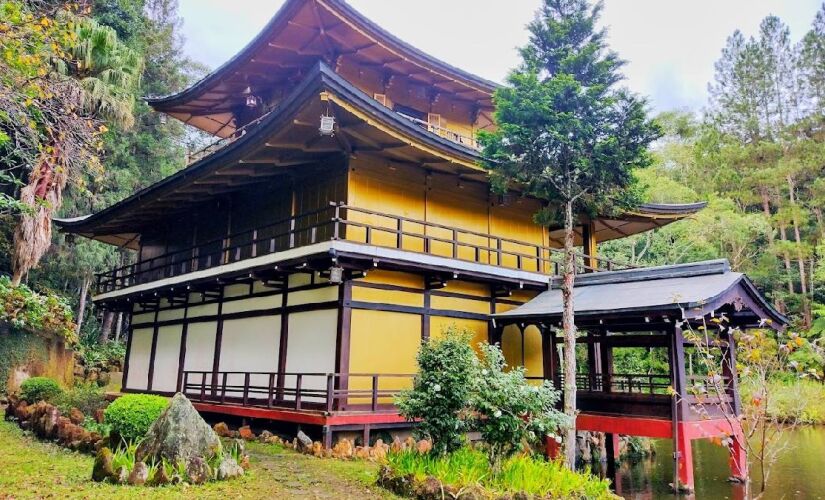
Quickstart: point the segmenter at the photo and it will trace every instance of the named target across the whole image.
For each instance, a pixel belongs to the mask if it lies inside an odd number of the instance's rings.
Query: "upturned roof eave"
[[[209,174],[210,170],[219,167],[228,156],[269,135],[285,117],[291,117],[295,110],[315,94],[327,90],[340,96],[355,105],[373,118],[397,129],[419,142],[469,163],[480,164],[482,158],[479,152],[432,133],[405,119],[368,96],[350,84],[323,63],[317,63],[313,70],[282,103],[244,136],[176,173],[96,213],[74,218],[55,218],[54,221],[61,229],[76,233],[90,230],[122,210],[127,210],[141,201],[153,196],[159,196],[196,179]]]
[[[213,71],[189,87],[179,92],[166,96],[147,96],[143,99],[157,111],[162,111],[196,98],[214,84],[218,83],[222,78],[237,70],[250,59],[255,52],[268,43],[273,31],[279,28],[288,21],[290,17],[306,0],[287,0],[259,33],[235,55]],[[491,94],[501,85],[470,73],[429,55],[391,34],[341,0],[324,0],[339,12],[371,32],[375,37],[384,39],[410,55],[412,59],[420,59],[423,64],[441,68],[444,72],[451,73],[458,79],[482,88]]]

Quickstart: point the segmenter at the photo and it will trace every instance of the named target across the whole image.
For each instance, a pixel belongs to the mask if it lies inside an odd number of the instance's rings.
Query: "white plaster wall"
[[[154,363],[153,380],[152,390],[156,391],[171,392],[176,391],[180,348],[182,333],[182,325],[160,327],[158,331],[158,338]]]
[[[193,323],[189,324],[187,334],[186,354],[184,364],[184,369],[188,371],[204,371],[211,372],[213,366],[215,338],[217,326],[216,322],[206,322],[202,323]],[[194,375],[189,377],[189,383],[200,383],[200,375]],[[207,384],[211,378],[207,375]]]
[[[132,318],[132,324],[149,323],[154,322],[154,312],[149,313],[134,314]]]
[[[149,328],[133,330],[132,335],[129,362],[128,376],[126,381],[125,388],[139,390],[144,390],[147,388],[149,363],[153,333],[153,329]]]
[[[324,288],[308,290],[303,290],[295,292],[289,292],[287,299],[289,306],[313,303],[319,303],[331,301],[337,301],[339,290],[337,286],[330,286]]]
[[[260,372],[276,372],[278,368],[278,354],[280,342],[280,333],[281,319],[280,315],[232,320],[224,321],[219,371]],[[269,376],[264,374],[253,374],[250,378],[250,385],[268,387]],[[244,385],[244,376],[239,374],[228,375],[227,385]],[[226,395],[235,396],[240,396],[243,391],[228,391]],[[250,394],[251,397],[264,398],[263,394]]]
[[[191,318],[203,316],[216,315],[218,311],[218,305],[219,304],[215,303],[201,305],[191,306],[188,309],[188,317]]]
[[[180,308],[163,311],[159,311],[158,316],[158,321],[163,321],[174,320],[183,318],[185,309],[182,307]]]
[[[334,373],[335,369],[335,360],[338,309],[329,310],[295,313],[289,315],[289,326],[287,346],[286,372]],[[304,377],[301,388],[308,388],[326,390],[326,377]],[[285,383],[287,388],[294,388],[296,381],[294,376],[286,376]],[[321,398],[302,398],[306,401],[321,401]]]
[[[222,313],[225,314],[248,311],[277,308],[282,305],[282,299],[281,295],[270,295],[272,296],[256,297],[246,299],[229,301],[223,304]]]

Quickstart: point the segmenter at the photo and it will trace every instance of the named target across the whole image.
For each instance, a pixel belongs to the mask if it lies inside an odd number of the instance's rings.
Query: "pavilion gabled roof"
[[[695,320],[729,307],[741,323],[753,327],[764,322],[775,328],[781,328],[788,324],[788,319],[774,309],[760,293],[746,275],[732,271],[726,259],[695,263],[586,274],[577,277],[574,289],[574,306],[577,322],[611,317],[636,316],[658,319],[666,315],[671,319]],[[563,299],[559,280],[554,278],[550,288],[522,306],[493,316],[501,320],[546,320],[552,324],[562,317]]]
[[[334,68],[347,65],[368,68],[386,80],[403,79],[434,93],[444,93],[473,105],[481,111],[492,112],[492,94],[497,84],[462,70],[424,53],[399,39],[362,15],[342,0],[286,0],[283,6],[256,37],[233,58],[192,86],[174,95],[148,99],[149,104],[156,110],[167,113],[191,125],[224,137],[231,135],[235,128],[233,112],[236,108],[243,105],[244,91],[249,88],[258,95],[265,95],[275,89],[295,85],[320,59]]]

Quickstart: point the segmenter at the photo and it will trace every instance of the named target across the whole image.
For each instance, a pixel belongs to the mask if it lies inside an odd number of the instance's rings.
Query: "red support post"
[[[747,454],[744,445],[745,436],[740,424],[734,424],[732,440],[729,450],[730,454],[729,460],[729,464],[731,472],[731,476],[737,480],[744,482],[748,476],[748,467]]]
[[[694,479],[692,453],[691,436],[687,433],[686,424],[678,423],[678,435],[677,439],[678,447],[678,473],[679,483],[678,488],[694,491]]]

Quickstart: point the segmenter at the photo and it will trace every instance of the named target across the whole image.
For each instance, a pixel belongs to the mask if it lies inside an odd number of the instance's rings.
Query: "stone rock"
[[[416,442],[413,437],[409,436],[404,441],[402,449],[405,450],[414,450],[416,447]]]
[[[266,430],[264,430],[259,434],[258,439],[260,442],[264,443],[268,442],[267,440],[274,436],[273,435],[270,431]]]
[[[385,459],[389,448],[389,446],[383,443],[382,439],[378,439],[372,449],[371,454],[372,458],[380,461]]]
[[[307,451],[311,450],[313,441],[302,431],[298,431],[297,438],[301,446],[301,449]]]
[[[428,476],[424,480],[415,485],[415,491],[417,498],[421,499],[432,500],[441,499],[443,496],[442,485],[439,480],[432,476]]]
[[[98,384],[101,386],[105,386],[109,384],[111,380],[111,376],[109,372],[105,371],[101,372],[99,377]]]
[[[114,478],[113,479],[117,484],[124,485],[128,483],[129,473],[127,469],[123,466],[119,468]]]
[[[215,432],[219,437],[226,438],[231,437],[231,432],[227,424],[223,422],[218,422],[220,423],[215,424],[213,428]]]
[[[174,396],[169,405],[155,422],[151,426],[146,437],[137,448],[136,455],[136,461],[146,461],[150,460],[158,462],[164,459],[171,463],[186,462],[193,458],[211,458],[222,450],[220,438],[202,418],[186,397],[179,393]]]
[[[325,456],[325,451],[323,446],[321,442],[317,441],[315,441],[312,445],[311,454],[317,458],[321,458]]]
[[[197,485],[207,482],[212,476],[209,466],[203,458],[196,456],[189,459],[186,465],[186,474],[190,482]]]
[[[358,446],[355,450],[355,458],[362,459],[368,459],[370,456],[370,451],[368,447]]]
[[[147,482],[149,474],[149,470],[145,462],[139,461],[135,465],[132,471],[129,475],[127,480],[128,484],[136,486],[142,486]]]
[[[352,458],[354,451],[352,443],[346,438],[343,438],[338,440],[338,441],[333,448],[332,455],[334,458],[345,459]]]
[[[273,436],[266,438],[265,443],[269,444],[278,445],[283,445],[283,441],[279,436],[273,435]]]
[[[105,415],[105,410],[103,409],[96,409],[94,415],[94,419],[98,424],[102,424],[104,423]]]
[[[172,481],[170,477],[168,476],[164,467],[160,466],[157,469],[154,475],[149,483],[150,486],[162,486],[170,484]]]
[[[234,458],[227,457],[222,460],[218,467],[217,474],[217,480],[226,480],[235,478],[244,475],[244,470],[237,462]]]
[[[82,425],[85,420],[85,415],[77,408],[72,407],[70,411],[68,417],[71,422],[76,425]]]
[[[100,375],[100,369],[98,368],[94,368],[90,369],[85,379],[89,382],[95,382],[99,379]]]
[[[249,470],[251,466],[250,462],[249,455],[243,455],[243,456],[240,463],[240,467],[245,470]]]
[[[92,479],[97,482],[105,481],[106,479],[114,477],[113,462],[113,455],[111,451],[108,447],[104,447],[96,455],[93,467],[92,475]]]
[[[390,450],[394,453],[401,452],[404,448],[404,447],[399,437],[395,436],[390,446]]]
[[[70,442],[73,430],[74,425],[69,418],[65,417],[60,417],[58,420],[56,436],[60,443],[65,443]]]
[[[432,448],[432,443],[428,440],[423,439],[417,442],[416,448],[417,452],[421,454],[425,454],[430,452]]]
[[[254,433],[249,426],[243,426],[238,429],[239,436],[245,440],[250,441],[256,439],[256,437]]]

